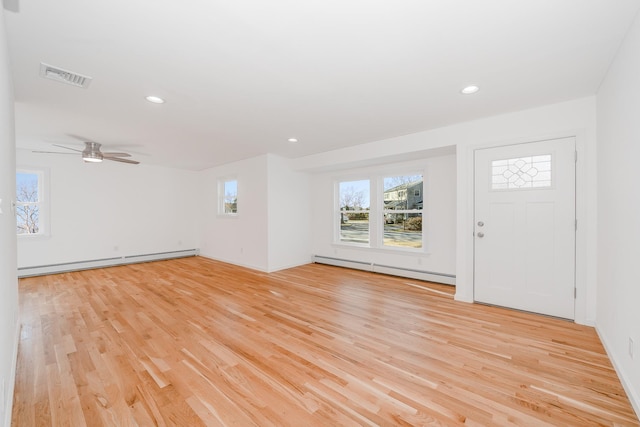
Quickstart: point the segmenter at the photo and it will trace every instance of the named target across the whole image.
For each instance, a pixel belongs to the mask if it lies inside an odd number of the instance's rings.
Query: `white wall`
[[[597,95],[598,123],[598,282],[597,329],[624,384],[637,412],[640,416],[640,271],[638,265],[640,238],[640,192],[638,188],[637,169],[640,156],[640,15],[636,20],[610,69]],[[629,356],[629,338],[634,340],[634,359]]]
[[[296,172],[291,169],[291,161],[275,155],[268,155],[268,271],[274,271],[311,262],[310,245],[311,223],[311,208],[310,203],[312,199],[309,184],[309,174]]]
[[[426,157],[409,162],[393,163],[383,165],[332,171],[313,174],[311,191],[314,196],[311,202],[313,223],[312,250],[314,255],[330,257],[444,274],[455,274],[456,208],[456,155],[446,155],[434,157]],[[336,180],[372,178],[380,174],[396,174],[418,170],[424,170],[424,232],[426,236],[426,251],[421,253],[382,249],[362,248],[334,243],[334,221],[336,217],[334,210],[334,188]]]
[[[291,161],[272,154],[268,154],[232,163],[202,171],[199,175],[205,197],[202,221],[200,250],[203,256],[267,272],[309,263],[311,259],[309,245],[310,224],[309,215],[309,190],[307,174],[293,171],[290,166]],[[230,178],[238,180],[238,214],[234,216],[218,215],[218,181]]]
[[[460,267],[457,273],[458,286],[456,296],[460,300],[470,301],[473,297],[473,157],[475,149],[499,145],[571,136],[575,136],[578,159],[576,166],[576,214],[578,222],[578,229],[576,235],[576,284],[577,294],[575,308],[575,320],[579,323],[593,325],[595,320],[596,284],[596,204],[597,200],[596,183],[596,119],[595,96],[581,99],[493,117],[464,124],[457,129],[449,129],[458,135],[458,229],[458,262]]]
[[[19,236],[18,241],[18,267],[30,267],[54,264],[198,248],[197,223],[194,219],[200,209],[197,176],[195,172],[144,165],[135,165],[105,161],[99,164],[83,163],[79,156],[47,154],[36,154],[20,148],[17,152],[17,167],[46,168],[49,178],[49,189],[50,235],[45,237],[31,236]]]
[[[18,325],[17,321],[18,307],[18,294],[16,264],[16,234],[15,217],[11,208],[11,203],[15,198],[15,146],[14,123],[13,90],[9,65],[4,20],[4,10],[0,7],[0,197],[1,201],[0,206],[1,211],[0,216],[0,397],[0,424],[6,426],[10,425],[12,403],[15,373],[15,359],[17,352]]]
[[[570,136],[575,136],[579,159],[577,166],[577,209],[578,229],[577,234],[576,319],[578,323],[593,324],[595,320],[596,282],[596,121],[595,96],[487,118],[423,132],[412,134],[301,158],[294,164],[297,170],[321,174],[328,170],[335,171],[375,164],[380,165],[389,164],[404,160],[426,157],[438,153],[445,147],[456,146],[456,232],[449,237],[455,239],[456,255],[455,267],[456,275],[456,299],[463,301],[473,301],[473,151],[479,148]],[[332,197],[323,185],[314,180],[316,187],[312,190],[327,203],[325,210],[332,208]],[[313,239],[313,250],[327,248],[317,235]],[[313,222],[314,229],[326,228],[326,224]],[[434,187],[442,183],[434,182]]]
[[[204,204],[200,230],[200,249],[203,256],[263,271],[269,271],[268,245],[268,156],[265,155],[201,171],[198,176],[202,186],[201,194]],[[227,178],[238,179],[238,216],[218,215],[218,181]]]

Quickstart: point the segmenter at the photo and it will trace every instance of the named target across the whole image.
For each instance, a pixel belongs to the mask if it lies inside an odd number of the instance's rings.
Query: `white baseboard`
[[[264,273],[270,273],[267,269],[253,265],[240,263],[236,261],[210,255],[206,253],[200,252],[199,256],[215,261],[217,261],[249,269],[258,271]]]
[[[601,332],[596,323],[595,329],[615,370],[628,397],[638,419],[640,419],[640,389],[634,388],[640,386],[638,383],[634,385],[631,381],[627,380],[625,373],[621,366],[618,362],[612,349],[606,338]]]
[[[384,265],[367,262],[358,261],[314,255],[312,258],[315,263],[325,264],[362,270],[408,278],[451,285],[455,285],[455,275],[435,272]]]
[[[310,258],[305,261],[301,262],[281,265],[274,267],[270,267],[268,270],[269,273],[272,273],[287,269],[293,268],[308,264],[312,262]]]
[[[84,270],[130,264],[144,262],[170,259],[186,257],[199,255],[199,249],[190,249],[184,250],[146,254],[130,255],[119,257],[80,261],[18,268],[18,278],[42,275]]]

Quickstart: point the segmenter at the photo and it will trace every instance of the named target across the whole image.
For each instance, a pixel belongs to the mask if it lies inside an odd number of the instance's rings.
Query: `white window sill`
[[[372,247],[368,245],[338,242],[335,242],[331,245],[336,248],[347,249],[363,250],[373,252],[387,253],[402,254],[413,255],[428,256],[431,254],[424,247],[420,248],[392,247]]]
[[[19,240],[23,240],[27,241],[32,240],[44,240],[52,238],[50,233],[38,233],[36,234],[17,234],[18,241]]]
[[[237,219],[239,216],[239,214],[217,214],[217,218],[222,219]]]

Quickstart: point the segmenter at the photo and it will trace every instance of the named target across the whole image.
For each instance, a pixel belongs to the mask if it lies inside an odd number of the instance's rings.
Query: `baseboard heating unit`
[[[373,263],[336,258],[314,255],[313,258],[314,263],[324,264],[355,269],[415,279],[451,285],[455,285],[456,276],[451,274],[433,272],[429,271],[390,266]]]
[[[199,255],[199,249],[184,250],[134,255],[81,261],[46,265],[26,267],[18,268],[18,278],[83,270],[146,262],[194,256]]]

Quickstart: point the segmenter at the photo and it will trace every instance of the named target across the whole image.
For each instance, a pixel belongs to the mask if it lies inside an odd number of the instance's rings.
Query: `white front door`
[[[574,319],[575,277],[575,138],[560,139],[475,150],[474,297],[476,301],[570,319]]]

